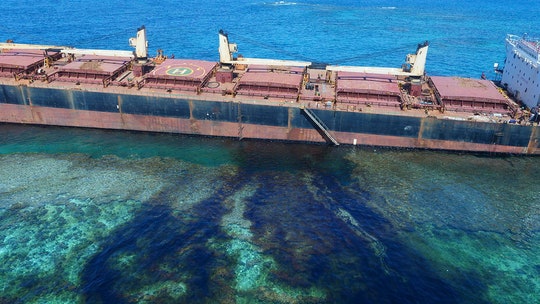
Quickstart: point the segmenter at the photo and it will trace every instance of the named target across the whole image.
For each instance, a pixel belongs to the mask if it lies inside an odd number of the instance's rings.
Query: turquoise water
[[[0,125],[0,241],[0,276],[2,301],[9,303],[176,303],[180,302],[261,303],[419,303],[534,303],[540,291],[540,195],[535,182],[540,176],[535,157],[499,157],[367,148],[313,146],[202,138],[173,135],[42,127]]]
[[[0,124],[0,303],[537,303],[540,292],[540,176],[537,157],[479,155],[370,148],[286,144],[144,133],[10,125]],[[431,41],[427,67],[428,74],[476,77],[504,59],[504,34],[538,33],[539,6],[527,1],[337,1],[266,2],[262,1],[109,2],[100,4],[89,1],[6,1],[2,5],[1,39],[92,48],[128,49],[127,40],[139,25],[146,24],[152,53],[161,48],[177,57],[217,60],[217,31],[223,27],[245,56],[285,58],[347,64],[399,66],[408,52],[425,39]]]

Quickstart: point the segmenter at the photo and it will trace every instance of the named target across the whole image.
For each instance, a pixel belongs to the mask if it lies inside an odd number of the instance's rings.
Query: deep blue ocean
[[[538,157],[482,155],[366,147],[335,147],[146,133],[0,124],[0,303],[540,303],[540,174]],[[218,31],[223,28],[245,57],[305,60],[335,64],[398,67],[420,42],[430,41],[426,72],[431,75],[452,75],[478,78],[482,72],[493,78],[493,64],[505,62],[505,34],[540,36],[540,4],[537,0],[417,1],[193,1],[24,1],[4,0],[1,5],[0,40],[92,48],[129,50],[128,40],[142,24],[147,28],[151,56],[159,49],[178,58],[217,60]]]

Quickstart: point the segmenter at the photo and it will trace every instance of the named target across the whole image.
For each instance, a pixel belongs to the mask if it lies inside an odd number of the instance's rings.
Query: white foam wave
[[[271,5],[282,6],[290,5],[294,5],[298,4],[296,2],[280,1],[276,1],[269,4]]]

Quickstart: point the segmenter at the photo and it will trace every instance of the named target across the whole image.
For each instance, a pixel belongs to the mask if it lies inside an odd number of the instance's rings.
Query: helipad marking
[[[193,74],[193,69],[186,67],[174,67],[176,68],[171,68],[166,70],[166,74],[173,76],[187,76]]]

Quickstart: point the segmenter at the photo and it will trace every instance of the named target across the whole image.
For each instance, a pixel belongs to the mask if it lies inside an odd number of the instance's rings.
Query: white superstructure
[[[513,35],[507,35],[506,40],[506,56],[501,83],[516,99],[531,108],[538,106],[540,103],[540,39],[533,39],[525,37],[520,37]]]

